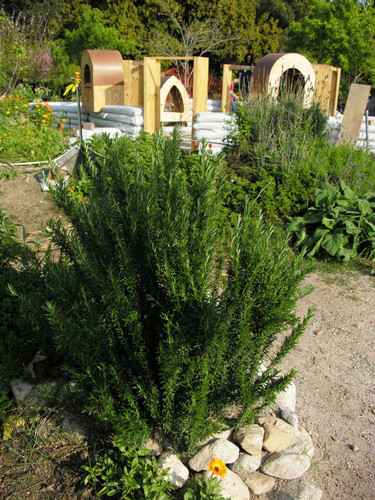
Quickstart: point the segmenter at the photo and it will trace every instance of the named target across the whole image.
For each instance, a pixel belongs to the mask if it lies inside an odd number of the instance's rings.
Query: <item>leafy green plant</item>
[[[96,487],[96,482],[100,483],[101,489],[95,493],[98,499],[105,496],[111,497],[117,495],[117,498],[124,499],[139,499],[164,500],[171,498],[168,493],[175,489],[174,485],[167,479],[168,471],[160,468],[155,457],[149,455],[148,450],[144,450],[128,449],[120,445],[117,445],[121,456],[113,457],[106,455],[102,460],[98,460],[93,466],[83,466],[83,469],[89,473],[84,480],[87,485],[88,481]]]
[[[228,229],[222,227],[222,199],[223,179],[220,173],[220,161],[206,151],[201,155],[186,156],[180,151],[178,137],[168,139],[157,133],[150,153],[138,154],[139,143],[126,139],[110,142],[101,166],[88,165],[89,195],[84,203],[78,203],[61,182],[53,196],[66,218],[51,222],[52,240],[63,252],[60,260],[47,259],[43,272],[48,289],[44,312],[52,331],[55,348],[64,357],[67,368],[76,379],[86,411],[113,425],[117,433],[134,444],[141,444],[154,427],[161,427],[176,445],[192,451],[200,439],[227,422],[226,409],[235,404],[240,410],[232,425],[252,422],[256,414],[290,383],[294,372],[281,376],[277,370],[278,363],[294,347],[309,318],[300,321],[294,311],[297,300],[303,293],[298,285],[309,270],[302,258],[292,256],[285,240],[277,240],[275,233],[260,217],[252,219],[250,206],[246,203],[244,214]],[[279,333],[289,328],[290,332],[279,350],[274,346]],[[267,371],[260,372],[260,364],[273,352]],[[188,157],[189,169],[185,168]]]
[[[184,495],[184,500],[194,500],[198,499],[207,500],[222,500],[221,490],[219,482],[216,477],[213,477],[208,479],[204,479],[190,480],[187,485],[187,489]]]
[[[368,193],[361,197],[357,195],[341,181],[339,189],[326,182],[320,188],[315,191],[315,205],[309,208],[302,217],[289,218],[288,231],[296,236],[296,246],[306,251],[308,256],[312,256],[322,253],[327,253],[333,257],[347,260],[357,255],[363,256],[371,259],[375,258],[375,193]]]

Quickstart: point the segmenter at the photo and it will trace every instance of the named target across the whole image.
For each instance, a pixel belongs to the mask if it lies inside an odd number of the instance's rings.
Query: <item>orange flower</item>
[[[225,464],[222,459],[216,458],[214,458],[210,460],[209,465],[209,470],[218,476],[224,476],[227,472],[227,468]]]
[[[70,193],[73,193],[74,192],[73,189],[69,188],[71,189],[68,189],[69,194]]]

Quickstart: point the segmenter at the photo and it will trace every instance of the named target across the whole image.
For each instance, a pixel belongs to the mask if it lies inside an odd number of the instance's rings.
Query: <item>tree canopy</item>
[[[210,70],[220,75],[222,63],[241,63],[246,53],[252,52],[255,62],[268,53],[291,51],[301,53],[313,62],[325,63],[342,67],[342,83],[346,89],[353,81],[375,84],[375,24],[373,0],[146,0],[76,0],[72,2],[61,0],[0,0],[0,29],[3,35],[0,51],[0,82],[9,81],[15,70],[2,54],[17,54],[13,59],[19,65],[26,66],[39,57],[38,52],[46,59],[53,58],[52,70],[41,78],[37,65],[16,71],[19,79],[37,83],[49,79],[49,85],[56,90],[64,73],[68,78],[69,65],[78,66],[83,49],[118,49],[124,58],[141,58],[146,55],[205,55],[210,57]],[[25,29],[24,36],[20,37],[14,20]]]

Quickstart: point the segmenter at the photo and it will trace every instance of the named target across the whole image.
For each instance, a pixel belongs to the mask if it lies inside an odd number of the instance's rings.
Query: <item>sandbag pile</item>
[[[198,149],[201,149],[203,140],[211,144],[212,153],[217,154],[221,152],[225,144],[225,139],[235,129],[235,121],[233,115],[216,111],[212,112],[207,111],[207,112],[198,113],[196,116],[195,122],[193,126],[193,137],[198,143]]]
[[[368,149],[375,153],[375,117],[369,116],[368,118],[367,133],[366,130],[366,116],[363,116],[362,122],[359,133],[358,138],[356,142],[357,147],[365,149],[368,142]],[[332,144],[336,143],[339,134],[343,116],[342,114],[338,112],[335,117],[329,117],[328,122],[328,129],[330,133],[330,141]]]
[[[88,116],[89,121],[94,123],[98,127],[113,127],[118,129],[125,135],[133,137],[138,136],[143,127],[144,120],[143,115],[143,108],[141,107],[118,105],[108,105],[103,107],[103,111],[98,113],[90,112]]]

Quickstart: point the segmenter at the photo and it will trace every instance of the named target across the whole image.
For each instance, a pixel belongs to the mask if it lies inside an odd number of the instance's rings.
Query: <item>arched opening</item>
[[[298,69],[290,68],[283,72],[280,78],[279,89],[278,94],[278,98],[291,97],[300,97],[302,100],[304,96],[306,82],[304,77]]]
[[[84,84],[90,84],[91,82],[91,73],[90,68],[88,64],[86,64],[84,70]]]
[[[187,122],[189,118],[189,99],[186,88],[183,86],[182,82],[172,75],[169,75],[162,78],[160,92],[160,121],[166,123],[176,123]]]
[[[175,112],[182,113],[184,110],[184,105],[181,93],[180,92],[174,84],[173,86],[170,90],[166,98],[164,108],[164,112]]]

